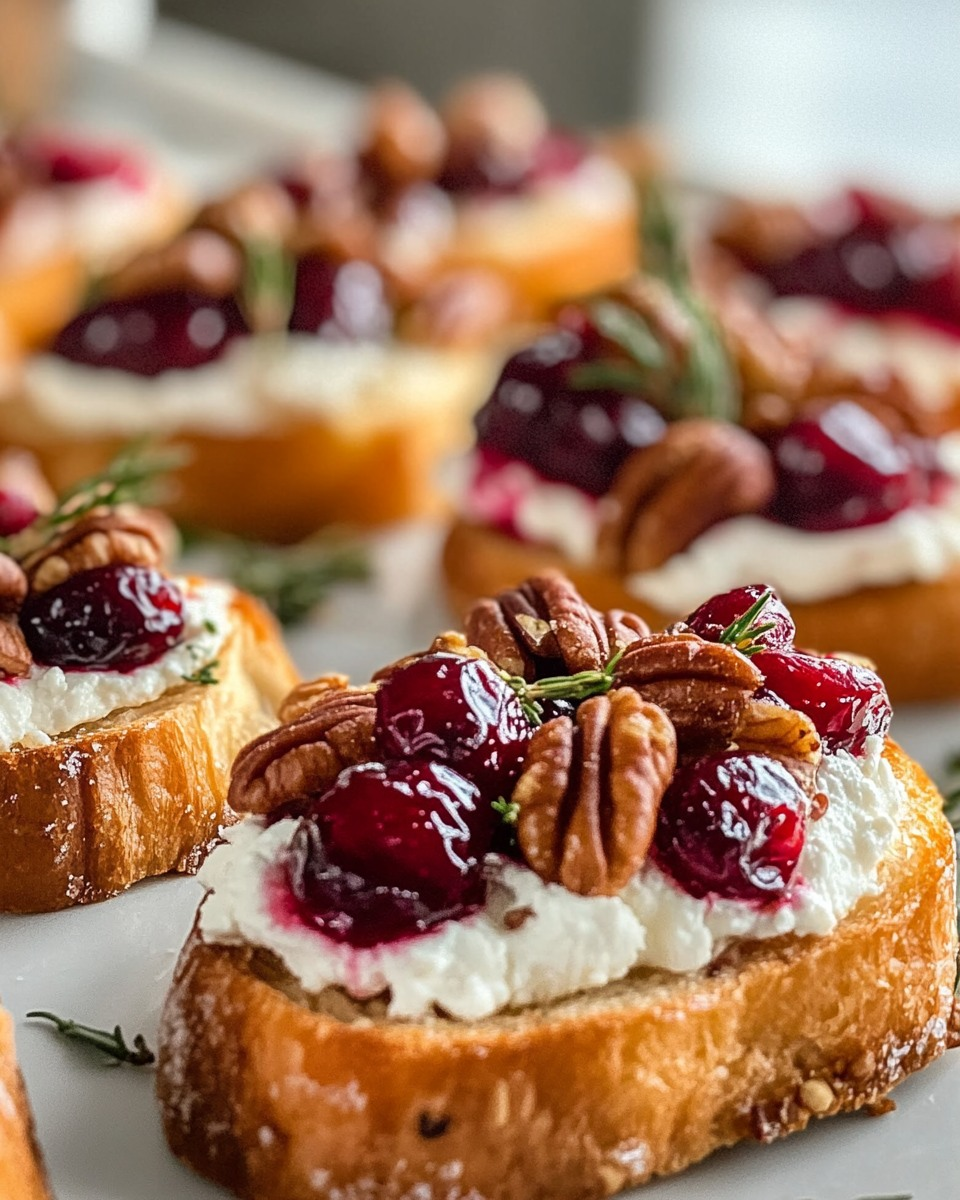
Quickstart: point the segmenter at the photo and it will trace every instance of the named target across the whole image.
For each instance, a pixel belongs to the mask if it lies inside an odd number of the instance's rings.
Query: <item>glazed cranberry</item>
[[[45,138],[34,145],[34,152],[45,164],[50,182],[60,184],[86,183],[110,178],[120,182],[131,189],[144,187],[144,177],[139,164],[126,153],[115,148],[74,140],[57,140]]]
[[[751,660],[765,676],[765,690],[811,719],[827,748],[831,750],[844,749],[855,755],[861,752],[868,734],[885,735],[890,724],[892,709],[882,681],[872,670],[839,658],[814,656],[809,654],[773,650],[760,652]]]
[[[818,412],[798,419],[770,439],[777,478],[777,490],[769,514],[775,519],[799,529],[829,531],[881,523],[910,505],[926,502],[931,496],[930,476],[905,440],[897,439],[882,422],[853,401],[841,400]]]
[[[373,264],[358,259],[340,263],[319,254],[310,254],[300,259],[297,265],[294,303],[289,325],[291,331],[304,332],[337,341],[382,340],[389,336],[393,322],[393,314],[386,295],[384,278]]]
[[[424,931],[442,920],[463,915],[484,900],[483,859],[493,843],[495,815],[474,785],[455,771],[437,762],[368,764],[347,769],[313,807],[299,835],[299,845],[289,865],[290,884],[301,903],[301,915],[332,938],[358,946],[372,946]]]
[[[753,583],[711,598],[694,611],[685,621],[692,630],[706,640],[717,641],[722,633],[735,621],[742,616],[766,593],[773,591],[766,585]],[[796,630],[791,614],[776,594],[772,592],[757,617],[755,625],[771,624],[772,628],[754,638],[757,643],[771,648],[784,649],[792,648]]]
[[[184,630],[183,597],[179,587],[154,569],[116,564],[89,569],[46,591],[29,596],[22,609],[20,618],[25,638],[37,663],[70,668],[130,670],[153,662],[179,641]]]
[[[568,484],[596,497],[608,492],[618,468],[633,449],[653,443],[661,439],[667,425],[658,411],[642,397],[607,389],[582,390],[572,386],[572,369],[587,360],[582,336],[570,328],[557,328],[509,359],[489,399],[476,416],[478,443],[483,448],[527,463],[547,479]]]
[[[52,352],[78,364],[120,370],[143,376],[155,376],[167,370],[195,368],[218,359],[234,339],[250,332],[236,302],[231,298],[216,299],[196,293],[164,292],[156,294],[106,302],[84,312],[67,325],[53,343]]]
[[[0,537],[10,537],[28,527],[38,517],[38,511],[32,502],[22,494],[14,491],[0,489]]]
[[[734,751],[704,757],[679,767],[660,805],[655,842],[655,860],[689,895],[762,903],[773,902],[784,893],[793,878],[804,843],[806,802],[802,789],[783,764],[774,758]]]
[[[809,294],[824,297],[851,309],[869,313],[907,311],[954,328],[960,325],[960,244],[949,223],[926,217],[916,210],[885,197],[861,191],[851,191],[813,211],[811,217],[822,236],[791,258],[774,263],[757,262],[744,255],[745,263],[764,277],[779,295]]]
[[[377,690],[376,739],[386,759],[427,759],[448,764],[475,783],[491,801],[506,791],[520,772],[532,730],[515,693],[486,660],[433,653],[396,670]]]

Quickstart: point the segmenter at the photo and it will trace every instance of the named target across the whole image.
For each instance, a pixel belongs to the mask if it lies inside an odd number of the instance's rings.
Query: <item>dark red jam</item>
[[[291,331],[313,334],[332,341],[382,341],[390,336],[393,325],[393,311],[387,295],[384,277],[376,266],[363,260],[339,262],[321,254],[310,254],[301,258],[297,263],[294,302],[289,325]]]

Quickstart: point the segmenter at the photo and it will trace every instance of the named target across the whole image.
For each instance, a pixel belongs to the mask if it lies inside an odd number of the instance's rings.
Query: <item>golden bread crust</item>
[[[308,1004],[289,979],[266,971],[254,950],[205,944],[195,929],[181,956],[161,1026],[158,1089],[168,1142],[181,1160],[247,1200],[309,1200],[368,1196],[396,1200],[428,1194],[444,1200],[577,1200],[605,1196],[656,1175],[676,1172],[725,1145],[750,1137],[767,1140],[803,1128],[812,1117],[877,1102],[906,1075],[939,1057],[949,1045],[957,948],[954,841],[935,788],[917,766],[891,743],[886,754],[908,793],[897,846],[881,865],[881,894],[865,897],[829,936],[741,944],[701,973],[680,977],[650,971],[540,1009],[501,1014],[481,1021],[389,1022],[355,1005]]]
[[[35,1137],[32,1118],[23,1082],[16,1061],[13,1036],[13,1020],[5,1010],[0,1009],[0,1195],[6,1200],[52,1200]]]
[[[234,818],[225,805],[230,766],[241,745],[273,724],[277,706],[298,679],[272,619],[254,600],[238,592],[231,607],[232,627],[219,656],[217,685],[185,684],[150,704],[117,712],[59,737],[49,745],[0,753],[0,912],[42,912],[98,901],[119,893],[138,880],[170,871],[193,872],[222,824]]]
[[[860,589],[850,594],[808,603],[787,602],[797,627],[797,644],[815,650],[838,649],[872,659],[895,704],[960,696],[960,569],[958,565],[939,580]],[[562,570],[589,602],[600,609],[619,608],[638,614],[657,629],[687,614],[657,610],[629,594],[619,574],[594,567],[579,567],[567,561],[562,554],[547,547],[524,543],[483,526],[459,518],[452,526],[442,554],[448,599],[456,615],[461,616],[476,598],[495,594],[550,566]]]

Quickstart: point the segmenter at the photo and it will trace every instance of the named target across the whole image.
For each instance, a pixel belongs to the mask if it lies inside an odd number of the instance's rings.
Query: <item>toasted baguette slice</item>
[[[0,753],[0,912],[50,911],[112,897],[140,879],[172,871],[193,872],[222,824],[234,818],[225,803],[230,767],[239,747],[274,723],[276,708],[298,678],[271,617],[254,601],[238,592],[231,607],[232,627],[219,655],[216,685],[184,684],[148,705],[116,711],[106,718],[61,735],[49,745]]]
[[[891,743],[886,754],[908,793],[896,846],[881,865],[881,893],[863,899],[829,936],[738,944],[705,971],[684,977],[640,970],[621,982],[538,1009],[524,1009],[469,1023],[442,1018],[415,1024],[383,1019],[382,1004],[356,1005],[336,991],[308,998],[272,959],[251,949],[207,945],[195,930],[183,951],[161,1024],[158,1087],[167,1139],[180,1159],[247,1200],[299,1200],[344,1197],[481,1196],[491,1200],[585,1200],[681,1169],[725,1145],[750,1137],[767,1140],[798,1130],[817,1116],[874,1104],[905,1076],[941,1056],[951,1039],[957,946],[954,841],[936,790],[917,766]]]
[[[52,1200],[52,1195],[47,1185],[24,1085],[16,1061],[13,1036],[13,1022],[6,1010],[0,1009],[0,1195],[5,1200]]]
[[[960,696],[960,569],[958,565],[938,580],[862,588],[847,594],[804,604],[785,597],[797,626],[797,645],[821,651],[837,646],[872,660],[895,704]],[[562,570],[589,602],[600,609],[621,608],[640,615],[656,630],[688,614],[656,610],[628,592],[620,575],[591,566],[578,567],[552,548],[522,542],[482,525],[459,518],[452,526],[443,551],[443,567],[449,601],[458,617],[478,598],[493,595],[548,567]],[[910,635],[898,636],[897,631],[908,631]]]

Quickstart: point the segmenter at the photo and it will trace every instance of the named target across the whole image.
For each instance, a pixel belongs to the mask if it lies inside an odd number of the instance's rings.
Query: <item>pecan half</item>
[[[816,774],[822,758],[821,740],[812,722],[804,714],[775,702],[751,697],[745,705],[731,739],[742,752],[768,755],[781,760],[810,797],[817,795]]]
[[[519,807],[517,838],[527,863],[545,880],[558,883],[581,895],[611,895],[621,890],[643,863],[653,838],[660,801],[672,777],[676,762],[676,737],[667,715],[655,705],[646,702],[630,689],[621,689],[584,701],[576,712],[576,725],[567,717],[559,717],[538,729],[531,740],[523,772],[512,795]]]
[[[367,130],[362,156],[385,179],[401,185],[434,178],[440,172],[447,149],[446,130],[437,112],[414,90],[404,83],[391,80],[378,85],[371,95],[367,111]]]
[[[296,211],[293,201],[281,184],[267,177],[242,184],[230,192],[202,206],[193,221],[193,229],[210,230],[233,242],[241,248],[252,242],[283,244],[291,237],[296,221]]]
[[[23,676],[28,674],[33,661],[31,653],[26,643],[22,632],[15,619],[8,617],[0,618],[0,676]]]
[[[281,723],[289,723],[302,716],[316,706],[319,701],[329,696],[331,692],[341,692],[349,686],[349,677],[343,674],[331,673],[299,684],[283,700],[278,710],[278,716]]]
[[[646,631],[646,626],[638,617],[615,610],[609,614],[602,614],[588,604],[568,579],[558,572],[546,572],[492,598],[480,600],[467,612],[465,630],[469,642],[480,648],[502,669],[529,681],[551,675],[602,669],[616,651]]]
[[[176,537],[172,525],[163,514],[131,505],[121,505],[113,509],[96,508],[55,532],[51,538],[20,558],[32,592],[43,592],[86,570],[115,563],[161,568],[169,556]]]
[[[398,670],[426,656],[436,654],[449,654],[463,657],[482,658],[488,657],[483,650],[468,643],[464,635],[456,631],[448,631],[437,635],[426,650],[412,653],[377,670],[372,677],[373,683],[379,683],[388,678]]]
[[[516,300],[507,282],[490,271],[475,269],[448,273],[429,283],[401,318],[400,332],[403,337],[413,342],[443,347],[471,347],[487,345],[497,332],[503,329],[513,314],[516,306]]]
[[[186,231],[166,245],[142,252],[110,276],[105,282],[105,291],[110,298],[117,299],[177,289],[190,291],[213,297],[222,297],[237,291],[242,281],[244,267],[242,253],[234,243],[213,230],[197,229]]]
[[[28,587],[26,575],[20,565],[12,558],[4,554],[0,554],[0,615],[9,615],[18,612],[26,598]]]
[[[690,632],[665,632],[646,637],[628,648],[615,670],[615,682],[618,687],[632,686],[645,699],[664,709],[676,729],[677,739],[684,751],[727,746],[739,725],[748,699],[762,683],[764,677],[750,661],[731,646],[707,641]]]
[[[15,493],[29,501],[38,513],[46,513],[52,511],[56,504],[56,496],[46,479],[33,455],[25,451],[13,449],[0,453],[0,489]]]
[[[271,731],[250,743],[241,751],[234,764],[228,792],[228,803],[237,812],[268,813],[285,804],[322,793],[344,768],[374,759],[377,755],[374,740],[375,692],[348,687],[330,691],[300,717]]]
[[[774,493],[775,481],[770,453],[755,436],[729,423],[700,418],[673,422],[660,442],[634,451],[622,465],[603,504],[598,539],[598,555],[603,566],[620,573],[633,573],[655,568],[686,547],[705,530],[728,517],[761,510]]]

